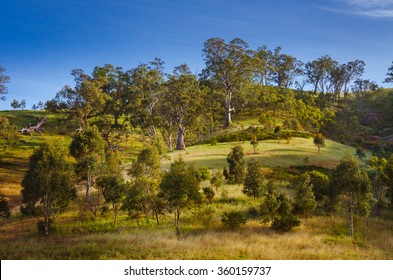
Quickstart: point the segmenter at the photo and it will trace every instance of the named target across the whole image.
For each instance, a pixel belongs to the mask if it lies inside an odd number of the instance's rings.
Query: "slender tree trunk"
[[[92,178],[91,174],[88,172],[87,176],[86,185],[86,199],[89,203],[90,199],[90,192],[91,188]]]
[[[232,94],[232,92],[230,86],[230,85],[226,87],[227,92],[227,96],[225,102],[226,115],[224,127],[229,127],[232,123],[231,116],[231,112],[235,109],[231,108]]]
[[[117,221],[117,204],[115,203],[113,203],[114,213],[114,225],[116,225]]]
[[[185,143],[185,130],[182,124],[180,123],[178,127],[177,138],[176,146],[176,150],[184,150],[186,148]]]
[[[156,220],[158,227],[160,225],[159,220],[158,212],[155,208],[154,212]]]
[[[354,212],[353,197],[351,196],[349,204],[350,216],[350,235],[353,236],[354,236],[354,220],[353,215],[354,217]]]
[[[47,194],[45,198],[44,213],[44,233],[46,237],[49,235],[49,200]]]
[[[180,235],[180,208],[178,207],[176,207],[175,216],[175,220],[176,234],[179,238]]]

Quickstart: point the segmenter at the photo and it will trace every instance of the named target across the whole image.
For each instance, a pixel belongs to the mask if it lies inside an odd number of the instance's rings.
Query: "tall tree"
[[[131,114],[131,123],[134,127],[138,126],[147,131],[147,135],[152,141],[156,140],[157,131],[156,129],[160,122],[159,115],[159,104],[162,100],[163,95],[165,91],[163,67],[164,63],[161,59],[157,58],[148,64],[141,64],[135,68],[130,70],[129,73],[131,80],[131,85],[130,89],[131,93],[131,101],[127,109],[127,113]]]
[[[302,179],[301,177],[300,183],[297,187],[297,190],[294,205],[296,210],[301,212],[305,215],[306,219],[310,213],[314,211],[317,206],[317,204],[315,196],[313,191],[313,187],[314,187],[311,182],[311,178],[310,175],[306,174]]]
[[[201,195],[199,191],[200,180],[198,171],[194,165],[187,165],[183,159],[179,158],[172,163],[168,172],[166,172],[160,185],[161,195],[167,202],[170,209],[174,212],[176,232],[178,237],[180,234],[180,216],[183,209],[194,203],[201,203]]]
[[[204,44],[203,55],[206,66],[201,75],[206,79],[213,79],[217,86],[225,90],[225,111],[226,115],[225,120],[224,127],[230,126],[231,122],[231,114],[235,109],[233,106],[233,101],[234,97],[240,98],[244,85],[248,83],[253,77],[253,67],[251,61],[251,56],[252,52],[248,50],[248,44],[244,41],[238,38],[236,38],[226,44],[222,38],[210,38]]]
[[[294,79],[298,76],[302,75],[303,71],[302,69],[303,63],[294,57],[289,55],[280,53],[281,49],[282,48],[278,47],[274,50],[272,61],[274,71],[273,72],[273,79],[277,86],[283,88],[288,88],[294,83]]]
[[[15,125],[10,124],[8,118],[4,117],[0,117],[0,147],[4,148],[5,151],[8,147],[13,147],[17,142],[19,134]]]
[[[244,150],[242,146],[238,145],[238,146],[233,147],[231,151],[228,155],[227,157],[227,161],[229,166],[229,181],[232,183],[242,184],[244,181],[246,173],[246,166]]]
[[[108,94],[103,91],[103,85],[107,82],[106,77],[100,76],[90,76],[80,69],[75,69],[70,73],[74,78],[75,84],[74,88],[68,85],[58,92],[53,100],[46,102],[46,108],[53,111],[61,111],[68,115],[69,118],[77,118],[81,129],[85,128],[89,125],[88,120],[99,115],[103,112],[107,101],[111,99]]]
[[[264,177],[262,170],[263,165],[260,161],[254,160],[250,160],[247,164],[247,171],[244,182],[244,186],[242,190],[242,192],[248,196],[252,196],[255,200],[263,195],[265,186]]]
[[[86,182],[86,198],[89,203],[90,199],[90,193],[93,186],[96,178],[101,173],[105,160],[106,143],[95,126],[87,128],[80,133],[75,135],[72,140],[70,147],[70,152],[73,157],[77,160],[77,171],[79,178]]]
[[[313,90],[314,94],[316,94],[318,90],[323,93],[325,92],[325,86],[329,69],[334,65],[334,61],[333,60],[330,56],[326,55],[305,64],[305,74],[309,83],[313,85]]]
[[[163,99],[162,110],[162,114],[167,124],[171,123],[177,125],[177,131],[176,150],[185,150],[185,138],[187,130],[192,130],[198,119],[198,115],[202,113],[201,109],[203,101],[203,92],[200,88],[199,83],[196,76],[191,73],[187,65],[183,64],[183,65],[176,67],[172,75],[170,75],[166,84],[167,86],[167,90]],[[172,126],[168,126],[169,131]]]
[[[345,204],[349,214],[350,226],[350,235],[354,236],[354,218],[355,214],[362,216],[368,216],[370,212],[372,200],[372,192],[369,178],[367,174],[355,159],[347,155],[341,160],[339,165],[334,170],[332,175],[331,186],[333,195]]]
[[[104,175],[99,178],[97,182],[97,186],[102,189],[102,191],[104,198],[106,202],[112,203],[112,208],[114,212],[114,225],[116,225],[117,221],[117,215],[120,204],[125,194],[126,190],[122,177],[111,175]]]
[[[7,93],[7,87],[4,85],[10,81],[10,77],[4,74],[4,72],[7,70],[0,65],[0,100],[4,100],[6,99],[5,96]]]
[[[138,156],[136,161],[134,161],[131,168],[128,173],[133,178],[131,183],[134,190],[128,193],[131,195],[137,191],[141,199],[140,203],[143,207],[146,217],[150,210],[156,218],[157,225],[159,221],[158,215],[162,212],[162,207],[163,203],[161,198],[158,196],[159,190],[159,186],[161,181],[160,158],[157,148],[154,146],[145,147]],[[127,198],[128,201],[133,202],[133,199]]]
[[[387,76],[384,81],[384,83],[393,83],[393,61],[392,64],[388,69],[388,71],[386,75]]]
[[[116,67],[110,64],[106,64],[101,67],[95,67],[92,75],[95,79],[104,81],[102,87],[103,92],[107,94],[109,98],[106,102],[104,112],[113,116],[114,120],[114,124],[113,124],[115,128],[119,127],[119,122],[120,118],[126,111],[127,107],[131,101],[130,91],[131,79],[128,72],[124,71],[122,67]]]
[[[36,150],[30,158],[30,167],[22,182],[22,203],[30,208],[34,208],[38,204],[42,206],[44,218],[44,232],[47,236],[49,232],[50,217],[53,217],[56,213],[65,209],[72,198],[76,197],[76,192],[74,186],[74,174],[72,166],[69,161],[67,151],[60,143],[45,143],[43,146]]]

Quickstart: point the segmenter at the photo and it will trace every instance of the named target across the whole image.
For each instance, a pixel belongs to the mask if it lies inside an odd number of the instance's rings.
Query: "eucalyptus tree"
[[[281,49],[279,46],[274,51],[272,59],[273,75],[272,77],[277,86],[281,88],[288,88],[294,83],[294,79],[299,76],[303,74],[302,66],[303,68],[303,63],[299,60],[292,56],[285,54],[280,53]]]
[[[329,70],[329,80],[331,84],[333,93],[334,94],[334,98],[333,102],[338,102],[341,92],[344,92],[344,97],[346,98],[348,94],[349,88],[349,84],[353,81],[359,79],[364,72],[365,64],[362,60],[357,60],[346,63],[348,64],[340,64],[336,61]]]
[[[245,176],[244,185],[242,192],[248,196],[254,197],[254,201],[263,195],[265,191],[265,180],[264,175],[262,169],[263,166],[261,162],[253,159],[254,160],[250,160],[247,164],[247,171]]]
[[[7,93],[7,86],[6,88],[5,83],[8,83],[10,81],[10,77],[4,74],[4,72],[7,70],[0,65],[0,100],[4,100],[6,99],[5,96]]]
[[[387,76],[384,81],[384,83],[393,83],[393,61],[392,64],[388,69],[388,71],[386,75]]]
[[[313,93],[315,94],[319,91],[323,93],[325,92],[325,85],[327,82],[327,78],[329,70],[335,63],[333,59],[330,56],[326,55],[305,64],[305,69],[304,73],[307,78],[308,83],[312,84],[314,89],[313,88]]]
[[[231,122],[231,113],[236,110],[233,105],[235,99],[239,102],[243,93],[244,86],[248,84],[253,79],[253,69],[251,57],[252,53],[249,49],[248,43],[238,38],[235,38],[227,44],[222,38],[209,38],[204,44],[203,55],[206,66],[202,73],[202,77],[205,79],[212,79],[218,87],[225,90],[225,95],[224,99],[225,105],[225,120],[224,127],[230,126]]]
[[[113,116],[114,120],[114,127],[116,128],[120,126],[119,119],[125,114],[127,106],[130,101],[130,89],[131,79],[127,72],[121,67],[116,67],[110,64],[106,64],[101,67],[95,67],[93,71],[93,78],[105,81],[102,86],[103,92],[107,94],[109,98],[105,104],[104,113],[108,114]]]
[[[41,206],[43,210],[44,220],[44,233],[46,236],[49,234],[50,218],[67,207],[71,199],[77,195],[74,186],[74,172],[69,158],[68,151],[59,143],[46,143],[35,151],[30,158],[30,167],[24,177],[22,184],[22,206],[31,209]]]
[[[169,75],[166,84],[167,89],[162,101],[162,114],[168,125],[169,124],[174,124],[177,128],[176,150],[185,150],[185,138],[187,130],[192,130],[199,116],[202,112],[203,98],[203,91],[200,86],[197,77],[191,73],[187,65],[184,64],[175,68],[173,75]],[[167,133],[171,134],[170,125]]]
[[[144,148],[140,153],[135,161],[133,161],[132,165],[128,172],[131,178],[131,190],[128,192],[126,200],[128,203],[124,208],[131,210],[136,206],[140,208],[140,210],[145,212],[147,218],[149,210],[155,216],[157,224],[159,224],[158,215],[163,211],[163,200],[158,196],[160,183],[162,179],[160,165],[160,156],[156,147],[152,145]],[[136,200],[128,196],[138,194],[139,201],[136,205]]]
[[[132,69],[128,73],[131,79],[130,86],[130,93],[131,95],[129,104],[127,108],[127,112],[131,118],[131,123],[134,127],[138,127],[138,126],[147,131],[147,135],[152,141],[156,140],[157,132],[157,127],[160,123],[159,108],[160,103],[162,100],[165,89],[163,67],[164,63],[160,58],[156,58],[147,64],[141,64]]]
[[[63,112],[70,118],[77,118],[81,129],[86,128],[89,124],[89,119],[99,116],[104,111],[106,104],[110,99],[110,96],[103,90],[103,86],[107,81],[106,77],[100,76],[92,76],[85,74],[83,70],[79,69],[74,69],[70,74],[74,77],[75,85],[73,88],[68,85],[64,87],[57,93],[55,98],[46,103],[46,108],[51,111],[58,111]]]
[[[263,45],[265,46],[259,47],[256,52],[255,50],[253,57],[254,69],[254,80],[255,80],[262,85],[265,86],[271,85],[271,79],[273,74],[274,68],[272,64],[272,59],[273,55],[272,51],[267,48],[267,46]]]
[[[186,164],[183,159],[179,158],[172,163],[169,171],[164,174],[160,187],[160,196],[166,200],[171,211],[173,211],[175,218],[176,235],[180,236],[180,217],[183,210],[192,204],[201,202],[201,195],[199,191],[200,179],[199,173],[195,166]]]
[[[361,167],[357,161],[350,156],[345,156],[340,162],[340,163],[333,171],[331,182],[331,191],[334,197],[333,201],[337,199],[343,203],[346,207],[345,208],[349,214],[350,226],[350,235],[354,236],[354,217],[356,214],[367,217],[370,213],[373,199],[371,186],[369,178],[366,172]]]
[[[92,126],[94,127],[88,127],[81,132],[75,135],[72,140],[70,147],[70,152],[73,157],[77,160],[77,174],[82,181],[85,181],[86,187],[86,199],[89,203],[90,199],[91,188],[93,187],[95,180],[101,173],[103,169],[105,162],[106,151],[107,145],[97,128],[98,127]]]

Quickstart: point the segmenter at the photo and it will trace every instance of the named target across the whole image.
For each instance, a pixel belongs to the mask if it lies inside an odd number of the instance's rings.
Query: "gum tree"
[[[166,200],[169,208],[174,213],[175,219],[176,235],[180,236],[180,217],[183,210],[193,204],[201,202],[201,195],[199,192],[200,179],[198,175],[198,171],[194,165],[187,165],[183,159],[179,158],[172,163],[168,172],[166,172],[160,185],[160,189],[161,191],[160,196]]]
[[[49,143],[45,143],[43,146],[36,150],[30,158],[30,167],[24,177],[22,184],[22,204],[29,209],[33,209],[39,206],[42,207],[44,218],[44,233],[47,237],[49,233],[50,217],[54,217],[55,214],[66,209],[71,199],[77,195],[74,186],[74,174],[72,164],[71,166],[67,150],[59,144]]]

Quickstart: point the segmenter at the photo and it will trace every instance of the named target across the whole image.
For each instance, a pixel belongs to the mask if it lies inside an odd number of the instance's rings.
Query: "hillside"
[[[383,218],[372,217],[367,220],[367,225],[363,219],[356,220],[357,233],[353,239],[348,234],[347,218],[343,213],[333,216],[326,216],[322,213],[302,220],[301,225],[286,233],[281,233],[274,230],[266,223],[262,223],[258,215],[261,202],[252,200],[242,192],[242,185],[225,184],[219,188],[211,204],[206,203],[201,206],[186,208],[182,215],[182,238],[177,238],[174,233],[172,213],[166,213],[160,216],[160,226],[156,225],[153,217],[142,218],[138,221],[128,215],[126,211],[121,211],[116,226],[113,225],[113,211],[101,212],[96,216],[82,210],[85,203],[82,196],[73,201],[67,211],[56,216],[53,232],[46,239],[37,234],[37,223],[41,218],[23,216],[19,213],[21,181],[28,168],[28,159],[35,147],[40,146],[45,140],[53,139],[68,146],[74,130],[72,126],[66,128],[58,125],[62,118],[50,114],[46,132],[41,135],[20,136],[15,146],[1,153],[0,164],[0,189],[6,196],[13,210],[12,218],[0,220],[0,259],[7,259],[392,259],[393,245],[391,238],[393,227],[393,214],[385,210]],[[347,153],[354,155],[354,148],[329,140],[319,153],[311,138],[293,138],[289,142],[273,140],[259,141],[255,154],[249,141],[198,145],[190,146],[184,151],[171,152],[162,158],[161,168],[167,171],[171,162],[180,157],[187,162],[195,162],[200,167],[207,167],[211,170],[227,167],[226,157],[234,145],[240,145],[245,149],[246,161],[257,159],[263,163],[266,174],[276,174],[280,169],[280,189],[294,199],[295,189],[292,184],[297,174],[308,168],[318,168],[327,172],[336,166],[342,157]],[[131,136],[121,146],[124,168],[127,169],[131,160],[136,158],[143,145],[136,134]],[[232,230],[222,226],[221,217],[223,213],[235,209],[241,211],[247,218],[246,225],[238,229]],[[9,112],[0,112],[0,116],[7,116],[19,128],[38,116],[48,116],[43,112]],[[251,124],[256,125],[255,118],[247,120],[247,116],[240,116],[238,121],[246,128]],[[208,179],[201,183],[202,187],[211,186]],[[297,168],[295,175],[290,171]],[[290,180],[286,184],[283,180]]]

